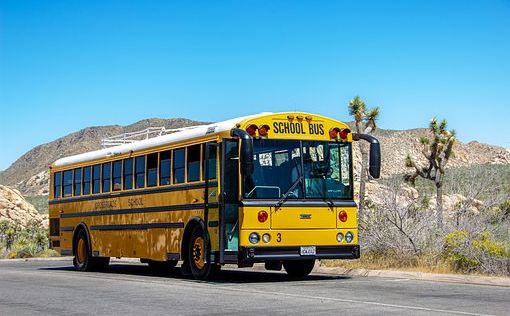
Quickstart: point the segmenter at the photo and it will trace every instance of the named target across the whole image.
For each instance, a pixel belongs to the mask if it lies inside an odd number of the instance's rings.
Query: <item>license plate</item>
[[[314,246],[304,246],[300,247],[300,255],[305,256],[312,255],[316,255],[316,247]]]

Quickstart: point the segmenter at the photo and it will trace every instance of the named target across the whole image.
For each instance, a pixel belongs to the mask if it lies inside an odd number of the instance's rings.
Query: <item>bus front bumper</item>
[[[360,256],[360,249],[359,245],[347,245],[345,246],[316,246],[316,255],[300,255],[300,246],[282,247],[241,247],[240,256],[242,262],[250,263],[270,261],[277,260],[277,261],[290,260],[328,259],[358,259]]]

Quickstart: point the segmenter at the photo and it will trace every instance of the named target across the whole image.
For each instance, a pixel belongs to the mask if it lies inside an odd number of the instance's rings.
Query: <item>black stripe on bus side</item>
[[[155,212],[178,211],[192,210],[199,209],[203,209],[206,205],[202,203],[200,204],[194,204],[172,205],[141,208],[118,209],[104,210],[84,212],[64,213],[60,214],[60,218],[67,218],[84,217],[95,216],[114,215],[129,214],[146,213]],[[212,203],[209,205],[216,205],[217,208],[217,203]]]
[[[171,223],[157,223],[135,224],[121,224],[99,225],[93,225],[89,228],[92,230],[103,231],[130,230],[143,230],[147,229],[170,228],[184,228],[184,222],[173,222]]]
[[[71,233],[74,229],[74,227],[72,226],[62,226],[60,230],[64,232],[68,232],[71,231]]]
[[[205,183],[198,183],[196,184],[189,184],[174,186],[170,186],[151,188],[142,190],[113,192],[109,193],[87,195],[78,197],[68,198],[53,200],[47,202],[51,205],[56,204],[76,202],[83,201],[104,199],[122,197],[126,196],[141,195],[152,194],[166,192],[170,192],[205,188]],[[216,180],[215,182],[210,182],[209,186],[214,186],[218,184]]]

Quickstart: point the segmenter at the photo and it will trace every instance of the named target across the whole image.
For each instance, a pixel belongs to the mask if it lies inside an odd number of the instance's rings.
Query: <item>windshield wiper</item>
[[[297,186],[300,182],[302,182],[303,177],[302,175],[298,177],[288,190],[284,193],[280,199],[275,205],[276,208],[278,208],[286,201],[290,194]]]

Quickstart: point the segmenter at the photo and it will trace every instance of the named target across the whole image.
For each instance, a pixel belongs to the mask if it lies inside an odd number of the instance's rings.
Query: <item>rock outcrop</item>
[[[0,221],[6,220],[11,222],[15,222],[24,227],[31,221],[41,222],[45,226],[47,226],[47,217],[41,216],[34,206],[26,201],[22,195],[18,190],[10,188],[6,186],[0,185]]]

